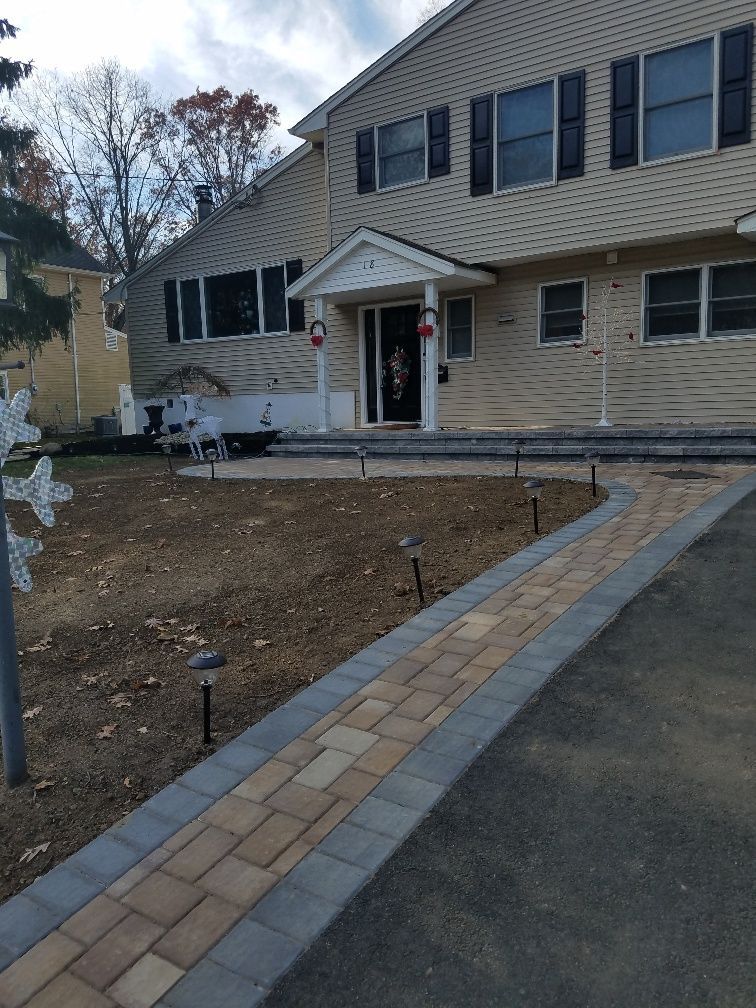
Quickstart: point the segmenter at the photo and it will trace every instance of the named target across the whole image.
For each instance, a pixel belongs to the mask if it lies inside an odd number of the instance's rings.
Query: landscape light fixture
[[[539,534],[538,507],[538,503],[544,484],[541,480],[534,479],[526,482],[524,486],[526,497],[532,501],[534,530],[535,534]]]
[[[585,456],[586,462],[590,463],[591,469],[592,495],[595,499],[597,495],[596,472],[596,467],[599,460],[599,456],[595,454],[588,454]]]
[[[210,460],[211,466],[211,479],[215,481],[215,462],[218,456],[217,450],[211,448],[206,450],[206,457]]]
[[[522,450],[525,446],[524,441],[516,441],[515,444],[516,451],[515,454],[515,478],[519,478],[519,467],[520,455]]]
[[[356,446],[355,451],[360,460],[362,473],[362,479],[366,479],[365,463],[365,459],[367,454],[367,448],[363,445],[361,445],[357,447]]]
[[[161,447],[163,452],[167,458],[169,470],[173,474],[173,467],[171,455],[172,450],[172,446],[169,444],[163,444]]]
[[[226,659],[221,653],[207,650],[198,652],[187,660],[187,664],[195,681],[203,691],[203,741],[206,746],[212,743],[210,731],[211,690],[218,678],[220,668],[226,664]]]
[[[422,547],[425,541],[422,537],[416,536],[411,536],[403,539],[399,544],[400,549],[410,560],[413,566],[418,594],[421,607],[425,605],[424,591],[420,574],[419,561],[422,551]]]

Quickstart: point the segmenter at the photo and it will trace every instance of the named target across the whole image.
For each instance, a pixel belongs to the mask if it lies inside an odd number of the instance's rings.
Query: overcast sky
[[[32,59],[38,67],[71,72],[104,58],[115,57],[150,81],[168,98],[187,96],[198,86],[209,90],[222,83],[235,93],[251,88],[280,108],[282,126],[286,129],[417,26],[418,14],[427,0],[125,0],[108,6],[100,0],[4,0],[2,14],[20,29],[17,40],[2,44],[2,56]]]

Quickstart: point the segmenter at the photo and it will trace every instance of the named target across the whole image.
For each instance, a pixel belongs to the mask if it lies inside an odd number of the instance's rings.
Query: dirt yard
[[[418,533],[427,539],[422,565],[429,602],[449,592],[533,541],[531,514],[518,480],[497,478],[435,478],[300,482],[209,481],[169,475],[162,459],[82,459],[56,461],[55,474],[75,486],[73,502],[58,506],[56,528],[41,530],[32,512],[23,505],[8,505],[13,526],[19,534],[41,534],[46,551],[32,560],[33,594],[15,593],[24,711],[31,782],[0,797],[0,899],[17,892],[209,753],[201,744],[200,695],[185,666],[187,657],[206,646],[222,651],[229,661],[214,691],[213,732],[218,744],[225,743],[312,681],[414,614],[417,607],[412,570],[396,549],[402,535]],[[594,507],[589,486],[560,481],[547,484],[541,503],[542,533],[550,532]]]

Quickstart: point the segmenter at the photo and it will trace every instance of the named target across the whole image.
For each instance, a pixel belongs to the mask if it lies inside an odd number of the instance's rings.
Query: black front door
[[[380,329],[381,391],[384,422],[419,422],[421,418],[421,389],[422,355],[421,339],[417,332],[418,304],[380,308]]]

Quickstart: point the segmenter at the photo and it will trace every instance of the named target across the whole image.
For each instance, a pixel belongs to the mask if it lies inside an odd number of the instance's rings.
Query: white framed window
[[[450,361],[456,361],[473,360],[475,355],[475,306],[474,297],[470,296],[447,298],[445,302],[445,360]]]
[[[586,279],[573,279],[539,285],[539,304],[538,345],[543,347],[564,345],[584,340],[585,334],[587,283]]]
[[[382,190],[427,181],[427,142],[426,113],[395,122],[376,127],[376,167],[377,189]]]
[[[685,267],[645,273],[643,277],[643,307],[642,344],[653,345],[739,338],[753,338],[756,334],[756,260]]]
[[[714,151],[715,144],[717,111],[717,49],[713,36],[642,55],[641,84],[641,161],[649,163]]]
[[[496,191],[508,191],[555,183],[556,177],[556,80],[553,79],[498,94],[496,108]]]
[[[190,342],[200,340],[217,340],[284,333],[289,331],[288,304],[286,296],[286,263],[276,263],[231,273],[177,279],[179,333],[181,342]]]

